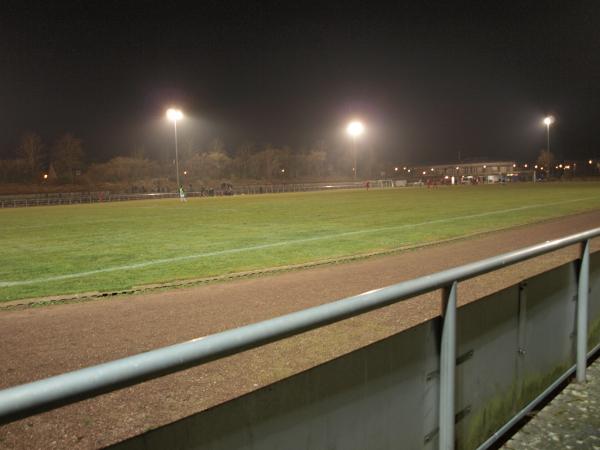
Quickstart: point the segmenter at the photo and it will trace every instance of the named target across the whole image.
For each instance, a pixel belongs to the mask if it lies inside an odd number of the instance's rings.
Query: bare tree
[[[38,171],[39,171],[43,156],[43,152],[44,146],[40,136],[32,132],[27,132],[22,137],[17,152],[18,156],[23,160],[31,177],[36,177]]]
[[[54,165],[59,177],[68,179],[73,183],[75,179],[76,170],[82,169],[83,163],[83,152],[82,141],[68,132],[57,139],[53,147],[53,155]]]
[[[208,149],[208,153],[224,153],[226,152],[224,143],[221,139],[217,137],[212,140],[209,144]]]
[[[537,164],[544,170],[549,173],[550,170],[554,163],[555,159],[554,155],[548,150],[543,150],[545,149],[541,150],[539,155],[537,159]]]
[[[142,160],[146,158],[146,151],[144,146],[142,145],[136,145],[131,152],[131,157],[134,159]]]
[[[235,154],[234,163],[238,177],[245,179],[249,177],[250,173],[250,168],[253,151],[253,146],[250,142],[246,142],[241,145],[237,150]]]

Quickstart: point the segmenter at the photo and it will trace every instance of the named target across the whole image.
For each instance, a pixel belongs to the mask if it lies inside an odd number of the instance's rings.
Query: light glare
[[[554,123],[554,117],[552,116],[548,116],[544,118],[543,123],[547,126],[549,126]]]
[[[172,121],[175,122],[182,119],[183,118],[183,114],[181,110],[173,108],[169,108],[166,113],[167,118]]]
[[[364,126],[361,122],[357,121],[354,121],[349,123],[346,129],[347,133],[354,137],[361,135],[364,131]]]

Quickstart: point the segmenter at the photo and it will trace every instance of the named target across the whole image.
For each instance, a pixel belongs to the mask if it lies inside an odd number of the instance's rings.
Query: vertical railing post
[[[457,301],[456,297],[457,283],[455,280],[449,287],[444,288],[443,292],[442,307],[442,330],[440,364],[440,386],[439,419],[439,450],[454,450],[455,402],[455,379],[456,357],[456,309]]]
[[[578,383],[585,383],[586,379],[587,351],[588,319],[588,302],[589,280],[589,254],[590,240],[588,239],[582,245],[582,252],[580,264],[578,289],[577,304],[577,345],[576,368],[576,379]]]

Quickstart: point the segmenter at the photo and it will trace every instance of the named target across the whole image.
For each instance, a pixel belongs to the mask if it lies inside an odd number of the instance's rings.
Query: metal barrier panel
[[[205,411],[117,444],[112,448],[132,450],[169,448],[176,449],[347,449],[438,448],[439,366],[442,319],[437,318],[301,373]],[[574,364],[577,279],[578,262],[571,262],[461,308],[457,311],[456,398],[456,449],[473,449],[478,447]],[[591,257],[590,333],[593,345],[597,343],[600,327],[600,253]]]
[[[575,362],[575,327],[577,282],[576,261],[532,278],[521,284],[504,290],[487,298],[459,309],[459,321],[458,332],[459,354],[473,356],[462,364],[457,366],[457,398],[456,411],[469,412],[457,425],[457,448],[475,449],[533,400]]]
[[[600,253],[594,253],[590,255],[590,281],[589,285],[590,291],[588,311],[589,316],[588,337],[588,349],[592,348],[600,343]]]
[[[398,448],[398,443],[402,442],[402,448],[422,448],[425,436],[435,429],[437,421],[437,385],[435,380],[427,380],[425,374],[437,371],[438,331],[439,319],[424,324],[228,402],[198,414],[116,445],[117,449],[207,449],[216,450],[245,449],[357,449]],[[434,448],[434,439],[430,439],[428,448]]]

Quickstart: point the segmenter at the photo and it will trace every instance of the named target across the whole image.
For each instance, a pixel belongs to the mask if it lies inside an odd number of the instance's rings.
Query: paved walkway
[[[574,382],[570,384],[504,445],[503,449],[542,449],[546,450],[581,449],[600,449],[600,358],[588,368],[587,377],[588,381],[584,386]]]

